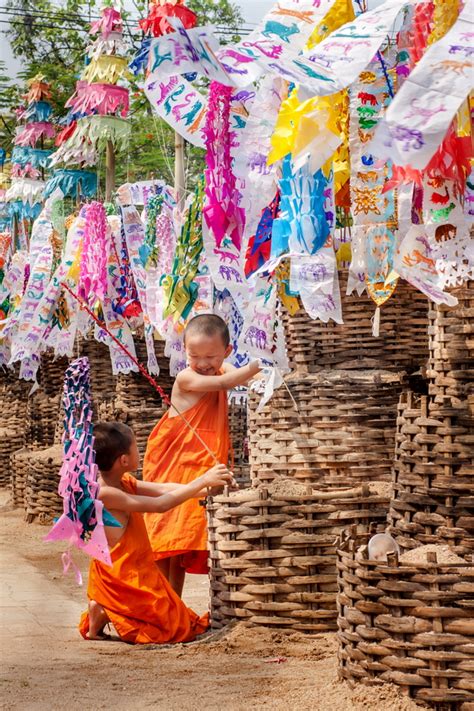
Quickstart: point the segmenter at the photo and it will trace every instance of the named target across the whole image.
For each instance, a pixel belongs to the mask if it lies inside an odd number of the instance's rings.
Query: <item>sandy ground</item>
[[[127,645],[118,641],[93,643],[82,640],[76,628],[81,611],[85,608],[88,560],[76,552],[75,559],[84,574],[84,587],[78,587],[72,575],[63,576],[60,558],[61,545],[42,543],[46,528],[35,524],[25,525],[20,511],[11,509],[6,492],[0,492],[1,606],[1,641],[0,708],[42,711],[110,709],[128,711],[151,708],[166,711],[245,711],[252,709],[331,711],[413,711],[419,708],[412,701],[400,696],[396,687],[389,685],[372,688],[358,686],[353,690],[336,679],[336,642],[334,634],[307,636],[236,626],[192,644],[156,647]],[[184,598],[200,614],[208,608],[208,580],[202,576],[189,576]]]

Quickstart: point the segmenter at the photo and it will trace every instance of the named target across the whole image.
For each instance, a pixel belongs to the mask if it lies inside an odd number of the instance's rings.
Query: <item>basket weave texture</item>
[[[263,625],[310,632],[336,629],[336,564],[335,541],[345,526],[353,524],[365,527],[371,522],[385,520],[388,501],[385,497],[370,493],[368,486],[359,489],[340,491],[312,492],[309,486],[306,494],[275,494],[271,497],[266,489],[249,489],[234,495],[215,497],[208,506],[211,589],[211,620],[214,628],[220,628],[233,619],[245,620],[256,625]]]
[[[327,482],[338,486],[377,480],[390,480],[395,440],[397,406],[402,387],[400,375],[385,371],[327,371],[319,374],[291,376],[286,380],[290,393],[283,385],[275,392],[271,401],[259,412],[257,408],[259,397],[253,394],[249,400],[250,419],[249,430],[251,475],[254,482],[267,483],[278,477],[289,477],[312,483]]]
[[[311,373],[326,369],[362,370],[378,368],[397,372],[402,370],[413,371],[424,365],[428,357],[427,318],[428,298],[405,281],[400,280],[393,295],[381,308],[380,334],[377,338],[372,335],[372,321],[376,306],[365,291],[360,297],[355,291],[352,295],[346,295],[347,270],[340,273],[342,307],[344,323],[338,324],[331,320],[327,323],[311,319],[302,308],[293,317],[284,312],[284,320],[288,357],[292,369]]]
[[[439,565],[434,554],[432,563],[420,564],[403,564],[395,558],[388,564],[367,559],[366,545],[359,549],[359,545],[368,541],[368,535],[353,535],[340,543],[337,553],[338,582],[339,676],[350,681],[369,681],[375,678],[397,684],[409,695],[438,709],[471,709],[474,695],[474,565]]]

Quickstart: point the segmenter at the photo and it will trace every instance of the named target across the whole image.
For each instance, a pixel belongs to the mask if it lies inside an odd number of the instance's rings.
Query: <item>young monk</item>
[[[194,497],[203,495],[207,487],[221,487],[233,483],[233,478],[224,465],[215,466],[187,485],[142,483],[127,472],[136,470],[140,464],[136,441],[131,429],[120,422],[99,423],[94,429],[96,461],[100,471],[99,484],[99,498],[122,527],[105,526],[112,562],[112,568],[95,559],[90,564],[88,592],[89,602],[88,611],[82,615],[79,628],[84,638],[92,640],[107,639],[103,631],[106,624],[111,622],[122,640],[134,643],[162,643],[191,641],[208,628],[208,614],[200,617],[183,603],[156,566],[143,519],[142,512],[165,512]]]
[[[188,365],[176,378],[172,391],[171,402],[195,429],[220,462],[227,463],[230,449],[227,404],[227,390],[246,383],[260,371],[258,361],[238,369],[224,362],[232,350],[228,328],[224,321],[216,314],[198,315],[190,320],[185,330],[184,341]],[[163,514],[146,514],[145,521],[154,555],[161,572],[167,577],[176,593],[181,596],[186,572],[207,574],[207,531],[205,510],[196,499],[190,499],[180,507]],[[143,477],[145,481],[165,483],[179,482],[185,484],[191,483],[213,464],[213,459],[172,406],[156,426],[149,437],[143,465]]]

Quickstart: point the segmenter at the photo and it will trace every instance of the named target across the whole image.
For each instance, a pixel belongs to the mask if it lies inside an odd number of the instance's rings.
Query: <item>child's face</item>
[[[225,359],[230,353],[232,349],[230,345],[226,347],[218,333],[213,336],[206,336],[198,333],[187,336],[185,345],[187,360],[190,368],[201,375],[214,375],[218,373]]]
[[[140,462],[140,457],[137,444],[135,437],[127,454],[122,455],[121,460],[121,464],[126,470],[131,472],[135,471],[139,468]]]

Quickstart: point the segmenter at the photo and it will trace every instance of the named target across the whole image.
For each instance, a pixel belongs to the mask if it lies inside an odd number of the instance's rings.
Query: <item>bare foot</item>
[[[93,600],[91,600],[88,605],[89,619],[89,629],[88,636],[89,640],[104,640],[109,639],[109,636],[104,633],[104,627],[109,621],[106,613],[104,609],[100,604]]]

